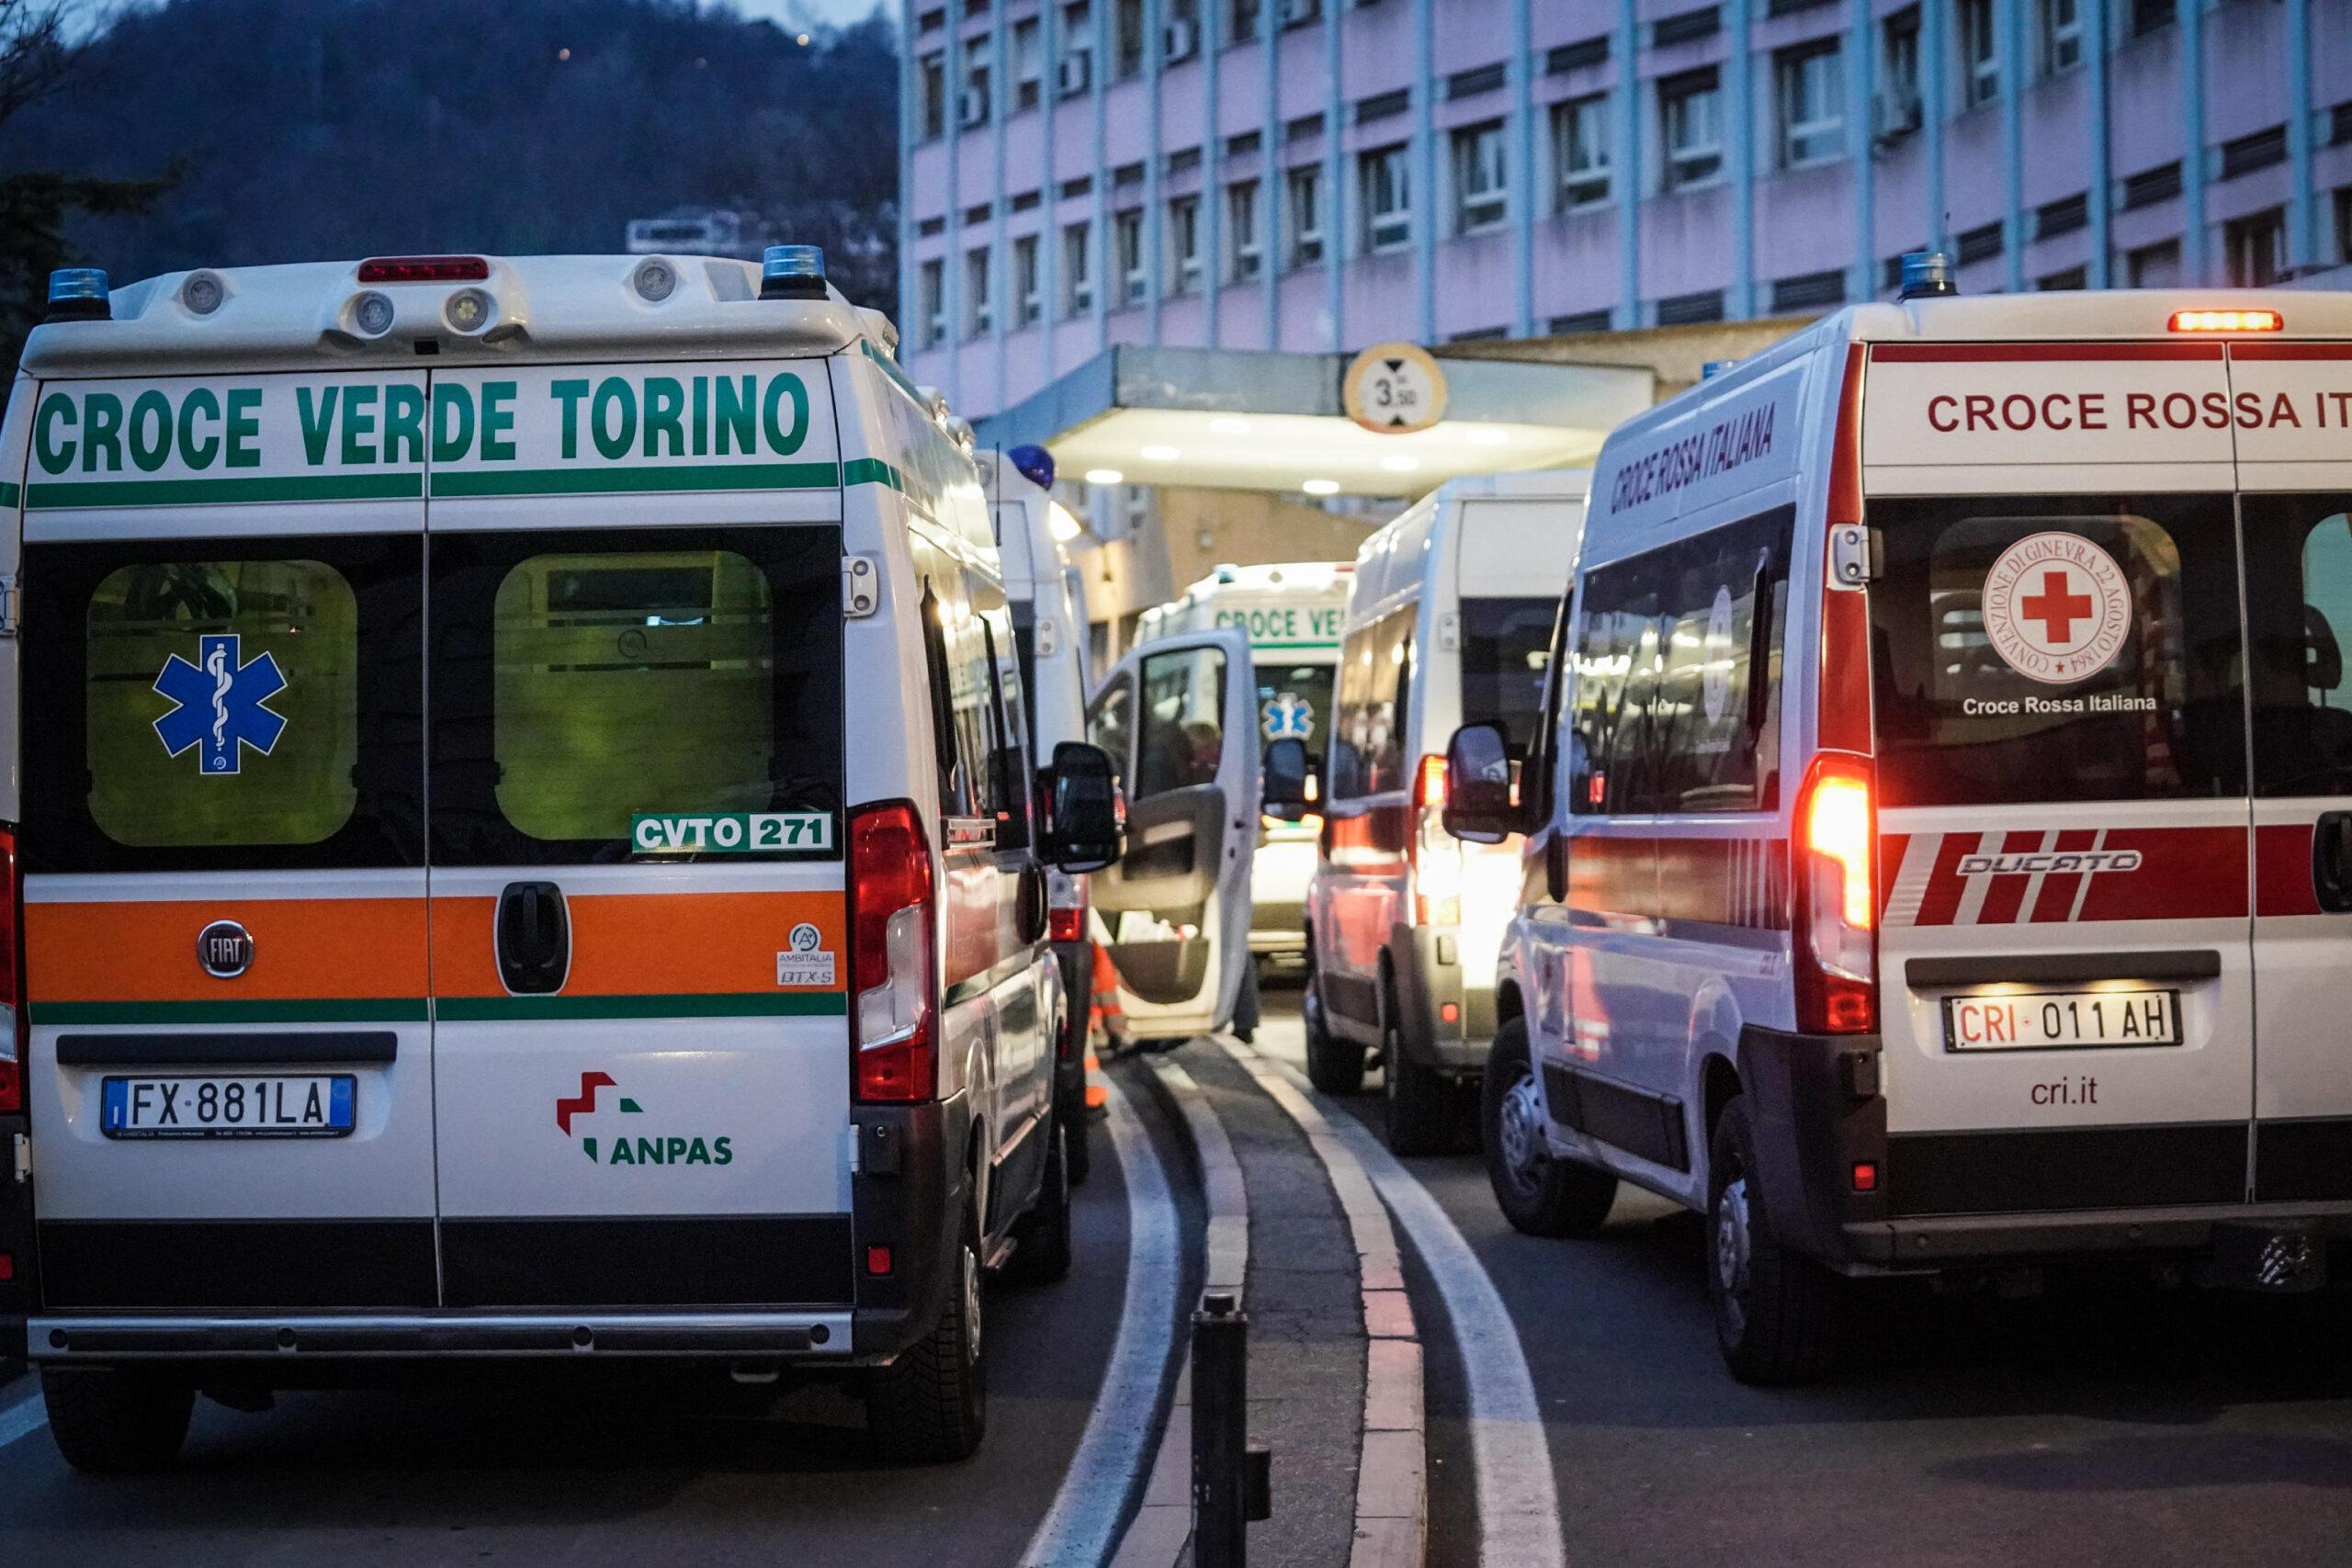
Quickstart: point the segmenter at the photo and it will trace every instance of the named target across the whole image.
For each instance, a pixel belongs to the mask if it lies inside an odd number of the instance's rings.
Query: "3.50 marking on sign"
[[[696,815],[639,815],[633,818],[632,845],[637,853],[721,853],[829,852],[834,848],[831,818],[825,813],[718,813]]]

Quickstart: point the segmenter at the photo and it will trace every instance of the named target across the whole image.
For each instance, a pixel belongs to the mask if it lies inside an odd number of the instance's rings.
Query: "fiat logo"
[[[206,973],[213,977],[226,979],[240,976],[250,967],[254,955],[254,942],[246,929],[235,921],[220,920],[208,925],[198,933],[198,943],[199,961]]]

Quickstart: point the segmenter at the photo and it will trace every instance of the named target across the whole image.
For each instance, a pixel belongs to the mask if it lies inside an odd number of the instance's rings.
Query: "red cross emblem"
[[[2062,647],[2072,642],[2072,625],[2075,620],[2091,618],[2096,607],[2091,596],[2068,592],[2068,574],[2062,570],[2044,572],[2041,593],[2019,600],[2020,617],[2042,623],[2046,637],[2054,646]]]

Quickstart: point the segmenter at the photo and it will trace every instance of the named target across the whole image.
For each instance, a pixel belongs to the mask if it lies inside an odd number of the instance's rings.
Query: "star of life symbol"
[[[1312,705],[1294,693],[1283,692],[1264,705],[1261,710],[1261,728],[1266,739],[1275,739],[1288,737],[1307,738],[1312,735],[1314,716]]]
[[[248,746],[267,756],[285,729],[287,719],[264,705],[288,684],[272,654],[266,651],[249,662],[240,662],[240,637],[234,633],[199,636],[198,662],[192,663],[176,653],[171,656],[152,688],[175,704],[174,710],[154,720],[154,728],[168,755],[175,757],[192,747],[199,748],[200,771],[208,776],[231,776],[240,773],[242,749]]]

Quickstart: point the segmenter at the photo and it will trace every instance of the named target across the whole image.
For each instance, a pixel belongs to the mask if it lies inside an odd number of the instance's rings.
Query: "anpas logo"
[[[579,1143],[592,1163],[609,1166],[687,1165],[728,1166],[732,1162],[731,1138],[668,1134],[650,1137],[620,1135],[603,1142],[595,1135],[581,1134]],[[557,1098],[556,1122],[566,1137],[572,1136],[572,1118],[597,1113],[599,1090],[617,1088],[616,1080],[602,1071],[582,1072],[578,1095]],[[620,1095],[616,1110],[623,1115],[641,1115],[642,1108],[632,1099]]]
[[[240,636],[229,634],[198,637],[198,663],[172,654],[152,688],[175,704],[174,710],[154,720],[154,728],[169,756],[175,757],[191,747],[199,747],[200,770],[206,776],[231,776],[240,773],[242,749],[248,746],[268,756],[286,728],[287,719],[264,705],[288,684],[271,653],[266,651],[249,662],[240,663]]]

